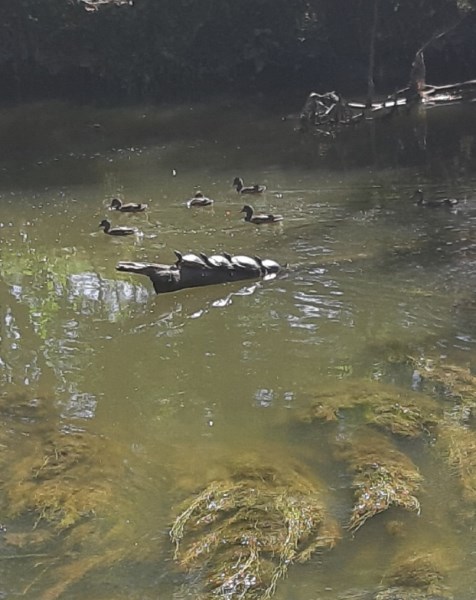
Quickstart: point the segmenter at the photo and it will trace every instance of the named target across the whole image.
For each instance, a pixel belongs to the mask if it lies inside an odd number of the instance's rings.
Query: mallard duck
[[[254,209],[249,205],[244,205],[240,212],[245,214],[244,220],[251,223],[255,224],[259,224],[274,223],[279,222],[283,220],[283,215],[265,214],[254,215]]]
[[[148,204],[138,203],[124,203],[118,198],[113,198],[111,201],[110,210],[116,210],[122,212],[143,212],[148,208]]]
[[[211,206],[214,202],[214,200],[207,197],[203,195],[203,193],[199,191],[197,191],[194,196],[194,197],[187,201],[187,207],[190,208],[195,206],[198,207]]]
[[[259,194],[263,193],[267,189],[265,185],[254,184],[253,186],[244,186],[243,178],[235,177],[233,183],[233,187],[235,187],[237,192],[241,194]]]
[[[104,218],[99,225],[99,228],[103,228],[105,234],[116,236],[125,236],[134,234],[138,231],[134,228],[124,227],[120,226],[116,227],[112,227],[110,221]]]
[[[412,197],[413,200],[416,200],[416,205],[421,206],[432,208],[438,208],[440,207],[451,208],[458,204],[459,200],[455,198],[447,198],[431,200],[425,200],[423,191],[421,189],[417,189],[414,193]]]

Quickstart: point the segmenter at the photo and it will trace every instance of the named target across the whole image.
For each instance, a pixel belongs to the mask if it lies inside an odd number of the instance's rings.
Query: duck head
[[[237,191],[239,191],[243,188],[244,184],[243,179],[239,177],[235,177],[233,181],[233,187],[236,187]]]
[[[240,212],[241,213],[245,213],[245,220],[250,220],[253,214],[253,208],[249,205],[244,205]]]
[[[104,219],[100,222],[99,227],[100,228],[104,228],[105,231],[109,230],[111,226],[111,222],[106,219]]]
[[[111,201],[110,208],[113,209],[118,210],[121,208],[122,204],[121,200],[118,198],[113,198]]]

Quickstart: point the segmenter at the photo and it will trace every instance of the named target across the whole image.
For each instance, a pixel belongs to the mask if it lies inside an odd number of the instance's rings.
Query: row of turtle
[[[221,254],[213,255],[209,256],[201,252],[199,255],[191,253],[183,254],[178,251],[174,251],[177,258],[175,265],[178,268],[186,267],[197,269],[214,269],[224,271],[239,271],[246,272],[260,276],[264,276],[277,273],[282,268],[276,261],[269,259],[262,259],[258,256],[251,257],[244,255],[239,255],[233,256],[225,252]]]

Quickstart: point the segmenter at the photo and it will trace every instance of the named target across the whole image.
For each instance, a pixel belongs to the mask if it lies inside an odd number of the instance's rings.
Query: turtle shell
[[[197,255],[190,253],[182,255],[179,251],[174,251],[177,257],[177,266],[185,266],[195,268],[206,268],[207,266],[204,260]]]
[[[207,256],[201,252],[200,255],[201,257],[207,265],[211,267],[224,269],[228,269],[232,267],[232,263],[229,259],[222,255],[217,255]]]
[[[243,255],[231,256],[231,262],[234,267],[240,269],[252,271],[261,271],[260,264],[254,258],[247,256]]]
[[[281,270],[281,266],[277,262],[271,259],[260,259],[259,257],[255,257],[256,260],[264,270],[268,273],[276,273]]]

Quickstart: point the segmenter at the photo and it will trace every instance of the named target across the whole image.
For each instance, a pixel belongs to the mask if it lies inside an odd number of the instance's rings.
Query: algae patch
[[[278,580],[285,575],[292,562],[308,560],[314,551],[332,549],[339,536],[338,526],[327,516],[321,489],[311,477],[292,465],[276,467],[256,460],[251,463],[231,466],[229,477],[211,482],[207,487],[184,502],[169,534],[175,546],[175,561],[182,571],[200,576],[204,593],[209,597],[240,598],[268,598],[273,594]]]
[[[422,477],[417,468],[407,456],[396,449],[386,437],[366,429],[336,443],[336,457],[346,462],[348,469],[352,475],[352,486],[354,490],[354,502],[349,525],[349,529],[355,532],[370,518],[392,507],[399,507],[409,511],[420,512],[420,504],[416,496],[422,481]]]

